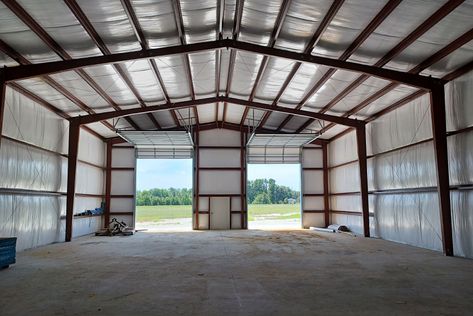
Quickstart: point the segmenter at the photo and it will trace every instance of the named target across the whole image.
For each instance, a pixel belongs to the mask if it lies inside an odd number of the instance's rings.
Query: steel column
[[[200,163],[199,135],[200,131],[197,129],[195,132],[195,160],[194,162],[195,166],[194,170],[195,174],[195,189],[194,193],[195,199],[195,225],[194,229],[198,230],[199,228],[199,198],[200,200],[199,193],[200,171],[199,167]],[[210,208],[210,203],[209,206]]]
[[[370,237],[369,218],[369,211],[368,188],[367,165],[366,137],[366,128],[364,125],[356,128],[357,146],[359,163],[360,183],[361,201],[362,209],[363,231],[365,237]]]
[[[324,217],[325,227],[329,226],[330,224],[330,219],[329,192],[329,187],[328,183],[329,179],[328,160],[328,146],[326,143],[322,144],[323,164],[323,184],[324,188],[323,192],[324,200]]]
[[[4,113],[5,109],[5,105],[6,99],[5,101],[6,87],[6,83],[4,79],[4,73],[1,69],[0,72],[0,145],[1,147],[1,142],[3,127]]]
[[[78,154],[80,131],[80,124],[73,122],[69,122],[69,131],[68,154],[68,167],[67,188],[66,211],[66,224],[65,241],[68,242],[72,240],[73,219],[74,207],[75,194],[76,180],[76,170],[77,166]]]
[[[448,152],[447,143],[446,122],[445,99],[444,85],[440,85],[430,91],[431,100],[431,115],[433,138],[435,154],[435,158],[437,171],[437,185],[441,223],[443,250],[445,255],[449,256],[453,256],[453,248],[452,229],[450,196],[449,185]]]
[[[111,188],[112,178],[111,180],[112,174],[112,157],[113,139],[109,139],[106,144],[107,145],[106,158],[106,167],[105,190],[105,199],[104,222],[104,227],[107,228],[109,227],[110,218],[111,202]]]

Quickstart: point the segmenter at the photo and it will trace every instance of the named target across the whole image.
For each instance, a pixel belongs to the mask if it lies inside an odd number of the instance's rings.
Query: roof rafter
[[[217,20],[216,33],[216,39],[219,40],[223,38],[223,24],[225,5],[225,0],[217,0],[216,16]],[[215,73],[215,86],[216,96],[218,96],[220,92],[221,64],[222,66],[221,49],[217,49],[215,53],[216,54]],[[219,103],[216,103],[215,108],[215,123],[218,127],[219,106]]]
[[[317,64],[350,71],[362,73],[383,79],[401,83],[423,89],[428,90],[440,83],[445,83],[445,80],[439,79],[388,69],[362,64],[334,59],[308,54],[303,54],[290,51],[262,46],[245,42],[228,39],[169,47],[124,53],[119,53],[106,56],[98,56],[79,59],[61,61],[12,67],[3,69],[6,81],[25,79],[42,75],[61,72],[78,68],[96,65],[114,63],[122,61],[155,58],[153,57],[187,53],[199,51],[213,50],[226,47],[258,54],[272,56],[297,61],[304,63]]]
[[[292,0],[283,0],[279,13],[276,19],[275,24],[268,43],[268,47],[274,47],[276,41],[279,35],[282,28],[283,22],[286,16],[290,6]],[[251,102],[254,99],[257,89],[265,71],[269,60],[269,56],[264,56],[259,68],[249,99]],[[249,108],[246,106],[239,125],[244,125],[244,123],[248,114]],[[265,112],[264,115],[265,116],[269,115],[269,112]]]
[[[179,0],[172,0],[173,10],[174,15],[180,41],[182,45],[187,45],[186,41],[184,29],[184,25],[181,8]],[[190,94],[191,94],[191,99],[195,101],[195,92],[192,74],[190,63],[189,54],[185,53],[184,58],[185,70],[188,82]],[[199,125],[199,118],[197,108],[193,107],[194,116],[197,126]]]
[[[396,7],[400,4],[401,0],[390,0],[378,13],[370,22],[365,28],[356,38],[344,52],[339,58],[340,60],[346,61],[356,50],[373,32],[392,12]],[[337,69],[331,68],[320,78],[302,99],[299,103],[296,108],[302,108],[309,100],[332,76],[336,71]],[[280,125],[277,130],[280,130],[293,118],[289,115]]]
[[[330,24],[342,6],[345,0],[335,0],[327,12],[324,17],[313,36],[302,53],[310,54],[320,40],[323,34]],[[283,84],[278,92],[278,93],[273,101],[274,104],[277,104],[287,88],[302,65],[302,62],[298,62],[293,65],[291,70]],[[263,126],[269,118],[270,113],[266,113],[261,122]],[[290,120],[291,116],[287,116]],[[282,130],[279,127],[278,130]]]
[[[53,51],[64,60],[72,60],[72,58],[26,11],[22,6],[15,1],[4,1],[2,0],[7,7],[26,25]],[[95,112],[88,106],[79,99],[73,95],[66,89],[54,80],[48,76],[44,76],[42,79],[48,84],[63,95],[80,108],[88,113]],[[107,95],[101,89],[86,72],[81,69],[75,71],[82,78],[101,96],[108,101],[113,108],[119,108],[113,101],[110,103],[111,98]],[[30,62],[23,58],[20,60],[20,64],[26,65],[30,65]],[[110,124],[106,125],[107,127],[113,130],[110,126]],[[134,122],[129,122],[133,126]],[[11,51],[15,51],[12,48]]]
[[[135,12],[131,3],[130,0],[121,0],[122,5],[130,21],[131,25],[140,44],[143,50],[149,49],[150,48]],[[171,102],[170,98],[161,75],[156,63],[155,59],[149,59],[149,63],[158,83],[158,85],[167,103]],[[180,124],[175,111],[170,111],[171,114],[176,125],[180,127]]]
[[[456,8],[464,2],[464,0],[450,0],[441,7],[429,17],[408,35],[373,65],[376,67],[383,67],[421,36],[430,29]],[[324,113],[333,107],[350,93],[358,87],[370,77],[365,74],[362,74],[338,95],[322,108],[319,112]],[[411,74],[413,72],[407,72]]]
[[[244,0],[236,0],[235,9],[234,21],[232,33],[232,39],[236,41],[238,38],[240,31],[242,16],[243,14]],[[230,93],[232,83],[234,68],[236,57],[236,50],[231,49],[228,70],[227,81],[225,95],[228,98]],[[222,121],[224,125],[226,118],[227,108],[227,104],[225,102],[223,108],[223,114]]]
[[[443,48],[433,55],[422,62],[411,70],[412,71],[420,72],[439,61],[444,57],[455,50],[455,47],[459,48],[473,39],[473,28],[471,30],[465,33]],[[397,101],[391,105],[373,114],[364,121],[368,123],[418,98],[426,94],[427,92],[423,90],[418,90]],[[445,75],[441,79],[451,81],[461,76],[467,72],[473,70],[473,59],[472,61]],[[331,140],[335,139],[348,132],[348,130],[345,130],[340,133],[332,137]],[[327,130],[336,125],[331,123],[325,127]],[[345,115],[342,117],[347,117],[350,115]],[[420,64],[422,67],[418,68]],[[352,112],[353,110],[348,111]]]
[[[93,41],[104,55],[110,55],[111,52],[103,41],[100,36],[95,29],[90,21],[75,0],[64,0],[67,5],[78,21],[88,34]],[[127,71],[123,69],[121,65],[117,64],[112,64],[115,70],[128,87],[142,108],[146,106],[138,91],[128,76]],[[160,125],[156,120],[154,116],[150,115],[148,117],[156,128],[160,130]],[[112,104],[116,105],[111,98],[107,96],[107,100],[113,102]],[[129,121],[132,126],[137,124]],[[94,86],[98,86],[96,83]]]
[[[262,103],[223,96],[214,97],[178,102],[171,104],[167,104],[151,106],[144,108],[134,108],[117,111],[106,112],[89,115],[70,118],[70,121],[80,124],[88,124],[104,120],[140,114],[156,112],[174,109],[179,109],[218,102],[224,102],[246,106],[248,106],[256,109],[267,110],[278,112],[323,120],[347,126],[357,127],[364,126],[365,122],[354,119],[346,118],[325,114],[300,110],[277,106],[270,105]]]

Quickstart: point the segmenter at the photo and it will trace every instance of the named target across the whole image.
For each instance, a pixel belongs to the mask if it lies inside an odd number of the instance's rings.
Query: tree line
[[[248,182],[247,190],[248,200],[249,204],[277,204],[290,203],[292,198],[296,203],[300,202],[300,193],[286,186],[277,185],[275,179],[257,179]],[[154,189],[137,191],[136,202],[138,206],[171,205],[192,205],[192,189],[183,188],[179,189],[175,188],[158,189]]]
[[[171,205],[192,205],[192,189],[183,188],[181,189],[172,188],[160,189],[154,188],[156,189],[137,191],[136,202],[138,206]]]
[[[286,186],[278,185],[274,179],[257,179],[248,182],[247,190],[248,200],[249,204],[285,204],[290,203],[291,199],[296,200],[293,202],[300,203],[300,192],[292,190],[292,189]]]

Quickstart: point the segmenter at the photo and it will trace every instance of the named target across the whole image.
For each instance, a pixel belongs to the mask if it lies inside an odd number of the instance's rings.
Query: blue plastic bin
[[[14,264],[16,261],[16,242],[17,238],[15,237],[1,238],[0,236],[0,269],[7,268],[10,264]]]

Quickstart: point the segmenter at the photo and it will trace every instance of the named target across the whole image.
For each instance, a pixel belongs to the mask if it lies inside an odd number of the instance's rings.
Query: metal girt
[[[157,105],[144,108],[135,108],[118,111],[106,112],[71,118],[70,121],[80,122],[80,124],[87,124],[109,119],[146,113],[156,112],[165,110],[186,108],[198,105],[220,102],[226,102],[234,104],[242,105],[257,109],[267,110],[272,111],[323,120],[347,126],[356,127],[366,124],[362,121],[325,114],[300,110],[277,106],[272,106],[267,104],[251,101],[222,96],[220,97],[214,97],[178,102],[171,104]]]

